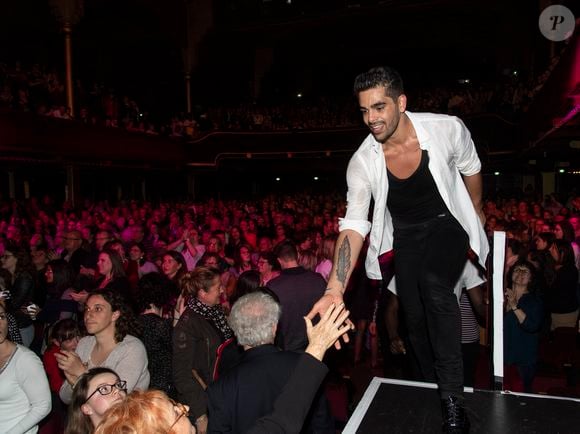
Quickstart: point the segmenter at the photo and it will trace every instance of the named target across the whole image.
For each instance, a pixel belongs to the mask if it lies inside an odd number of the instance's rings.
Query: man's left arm
[[[469,131],[465,125],[459,118],[456,118],[454,139],[452,143],[454,150],[456,166],[462,176],[475,210],[483,224],[485,224],[485,216],[483,212],[482,190],[483,192],[481,169],[481,163],[476,148]]]
[[[463,180],[465,184],[469,194],[475,210],[484,226],[485,222],[485,215],[483,211],[482,193],[483,189],[482,182],[482,176],[480,172],[473,175],[468,176],[463,174]]]

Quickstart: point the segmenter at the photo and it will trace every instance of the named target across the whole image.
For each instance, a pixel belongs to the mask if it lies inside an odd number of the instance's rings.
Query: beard
[[[376,141],[382,144],[389,140],[396,130],[399,124],[400,118],[400,114],[398,111],[397,114],[387,122],[383,120],[378,121],[368,125],[371,132]],[[374,130],[374,126],[379,127],[378,131]]]

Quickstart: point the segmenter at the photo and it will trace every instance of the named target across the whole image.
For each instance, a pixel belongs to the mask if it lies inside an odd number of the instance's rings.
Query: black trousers
[[[461,345],[461,320],[458,302],[453,290],[461,274],[467,259],[469,244],[468,236],[454,217],[449,214],[443,214],[424,223],[409,225],[396,224],[394,232],[394,262],[397,291],[405,317],[412,349],[424,380],[438,383],[441,396],[444,399],[451,395],[461,398],[463,394],[463,367]]]

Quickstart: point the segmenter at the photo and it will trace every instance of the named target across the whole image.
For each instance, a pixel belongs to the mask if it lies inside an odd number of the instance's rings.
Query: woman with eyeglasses
[[[279,276],[280,274],[280,265],[275,255],[271,252],[262,252],[259,256],[257,263],[258,270],[260,274],[260,285],[266,286],[269,281]]]
[[[84,322],[88,335],[80,340],[74,352],[63,350],[55,354],[59,368],[63,370],[67,381],[62,385],[59,395],[63,402],[71,403],[72,389],[80,377],[91,368],[104,367],[115,370],[127,383],[127,388],[129,392],[135,389],[147,390],[151,378],[148,369],[148,360],[145,347],[141,341],[129,332],[137,334],[135,322],[131,311],[118,292],[108,291],[90,293],[85,305]]]
[[[536,294],[538,280],[535,267],[528,261],[520,260],[515,263],[508,274],[508,286],[505,293],[504,336],[504,362],[506,366],[504,381],[504,387],[508,390],[532,393],[532,385],[535,375],[538,352],[538,334],[541,328],[544,317],[544,309],[542,301]]]
[[[95,434],[137,433],[142,434],[155,434],[159,433],[176,434],[195,434],[196,430],[187,417],[189,413],[189,406],[178,403],[167,397],[165,393],[155,390],[150,390],[145,392],[137,391],[130,394],[122,403],[111,408],[106,414],[101,424],[97,427]]]
[[[322,361],[326,350],[333,346],[338,338],[351,328],[344,324],[348,314],[343,305],[336,308],[332,305],[314,327],[310,320],[305,320],[309,344],[284,388],[273,404],[271,412],[257,420],[248,433],[256,434],[291,433],[299,432],[317,391],[328,370]],[[196,434],[196,429],[188,419],[190,408],[167,397],[163,392],[152,390],[146,392],[136,391],[108,410],[99,426],[95,429],[95,434],[137,433],[142,434]]]
[[[8,335],[8,316],[4,301],[0,299],[0,433],[37,433],[37,425],[49,412],[51,408],[51,399],[48,381],[41,361],[34,353],[27,348],[10,341]]]
[[[81,376],[74,388],[72,396],[72,400],[69,406],[67,427],[66,425],[65,434],[91,434],[102,420],[105,412],[115,404],[125,399],[127,392],[127,382],[120,379],[116,372],[108,368],[99,367],[91,369]]]

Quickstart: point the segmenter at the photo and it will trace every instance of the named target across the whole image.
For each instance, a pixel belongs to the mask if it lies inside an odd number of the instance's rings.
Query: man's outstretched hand
[[[322,318],[331,306],[331,305],[338,306],[343,305],[343,295],[341,291],[332,289],[327,289],[324,294],[315,304],[311,310],[307,315],[306,318],[311,321],[318,315]],[[346,324],[348,327],[342,335],[342,338],[345,343],[349,343],[348,330],[354,330],[354,324],[348,319],[346,319]],[[340,340],[336,340],[334,345],[337,350],[341,349]]]

